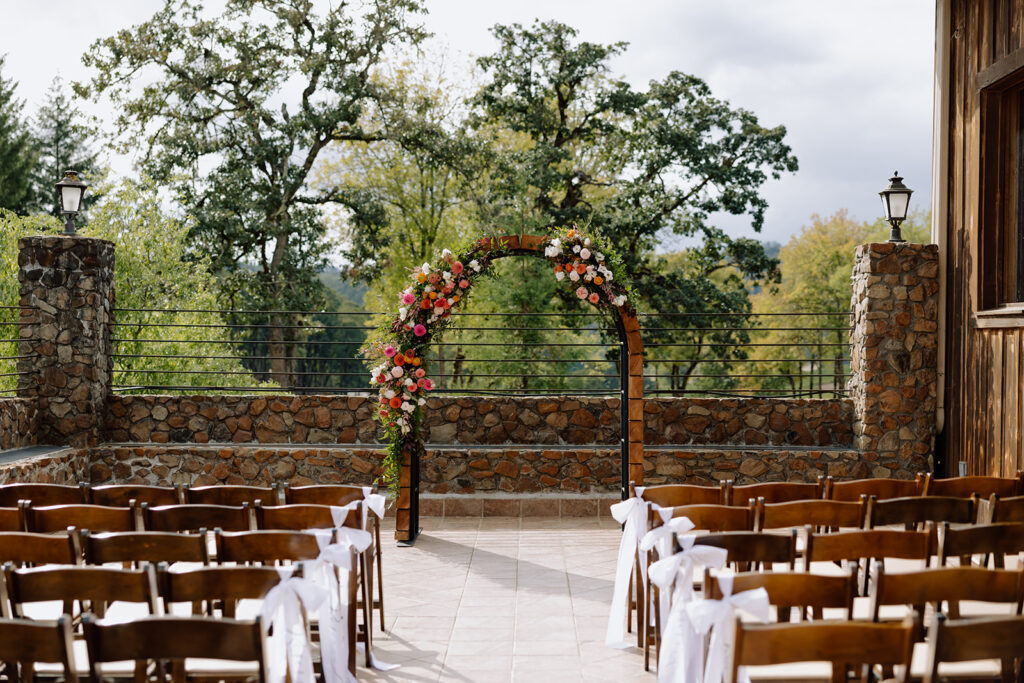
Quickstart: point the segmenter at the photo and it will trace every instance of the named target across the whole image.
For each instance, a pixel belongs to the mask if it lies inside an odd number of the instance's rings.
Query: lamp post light
[[[888,241],[900,243],[907,241],[902,238],[899,225],[906,219],[910,197],[913,192],[902,183],[903,178],[898,175],[897,170],[889,180],[889,185],[879,193],[882,200],[886,220],[891,224],[891,233]]]
[[[87,184],[80,180],[76,170],[67,170],[63,179],[55,184],[60,196],[62,213],[66,216],[64,235],[76,235],[76,229],[74,217],[80,213],[82,200]]]

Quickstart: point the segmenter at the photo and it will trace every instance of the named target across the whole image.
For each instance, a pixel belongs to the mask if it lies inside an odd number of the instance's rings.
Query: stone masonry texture
[[[13,398],[15,399],[0,399],[0,450],[36,445],[37,414],[35,401]]]
[[[75,236],[33,236],[19,239],[19,273],[21,316],[18,371],[26,373],[19,377],[18,396],[37,402],[37,443],[79,446],[95,445],[99,441],[106,399],[110,391],[111,369],[110,326],[114,301],[114,245],[109,241]]]
[[[937,364],[938,254],[936,246],[904,243],[861,244],[856,251],[853,274],[851,353],[851,375],[847,388],[854,405],[853,444],[866,460],[876,459],[910,471],[930,470],[935,440],[935,414],[937,387]],[[879,476],[882,465],[874,465],[871,474]]]

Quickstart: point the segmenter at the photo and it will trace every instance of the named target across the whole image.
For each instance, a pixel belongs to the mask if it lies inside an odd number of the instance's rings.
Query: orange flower
[[[452,301],[456,303],[460,300],[461,297],[459,295],[455,295],[452,297]]]
[[[576,266],[576,272],[581,275],[587,272],[587,266],[581,263]]]
[[[436,299],[438,295],[436,291],[432,291],[428,293],[429,299],[434,300],[432,299]]]
[[[567,234],[568,239],[569,238],[573,238],[576,236],[576,232],[574,229],[570,229]]]
[[[598,285],[602,284],[604,280],[601,276],[595,276],[593,280],[594,284]]]
[[[421,283],[425,282],[427,278],[426,279],[426,275],[422,273],[418,273],[416,276],[417,281]]]
[[[407,354],[404,357],[404,359],[405,363],[409,363],[411,364],[414,362],[415,358],[414,356]]]
[[[396,397],[391,398],[389,402],[390,407],[394,409],[399,409],[402,404],[402,399],[398,396],[394,396]]]
[[[555,264],[554,268],[554,272],[560,272],[563,270],[563,266],[560,264]]]
[[[404,365],[406,361],[404,356],[400,355],[396,355],[393,360],[396,366],[400,366]]]
[[[413,366],[420,366],[422,361],[419,357],[415,357],[412,361]]]
[[[432,307],[429,299],[424,299],[421,303],[421,308],[424,309],[429,309]]]

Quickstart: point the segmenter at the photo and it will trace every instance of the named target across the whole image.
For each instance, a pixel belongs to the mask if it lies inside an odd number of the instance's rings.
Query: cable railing
[[[32,358],[32,355],[19,355],[20,329],[30,323],[22,319],[22,312],[36,310],[28,307],[10,305],[0,307],[0,398],[9,398],[17,395],[17,385],[20,377],[31,374],[29,370],[18,370],[18,362]]]
[[[359,349],[383,315],[374,311],[272,311],[200,309],[117,309],[112,329],[114,390],[121,393],[272,393],[368,395],[375,392]],[[849,372],[849,312],[804,313],[680,313],[640,315],[645,352],[645,394],[652,397],[688,396],[727,397],[843,397]],[[620,396],[622,345],[612,319],[601,313],[516,312],[512,313],[458,312],[443,340],[431,344],[427,357],[436,394],[519,396],[570,394],[586,396]]]

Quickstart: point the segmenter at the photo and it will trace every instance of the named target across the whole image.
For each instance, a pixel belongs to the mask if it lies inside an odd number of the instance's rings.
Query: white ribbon
[[[363,529],[367,528],[367,523],[368,514],[371,510],[378,519],[383,519],[385,510],[386,500],[386,496],[380,494],[374,493],[372,487],[367,486],[362,488],[364,497],[363,518]]]
[[[671,508],[655,508],[662,521],[662,525],[647,532],[641,540],[639,545],[642,552],[646,552],[656,548],[656,561],[672,556],[674,548],[673,541],[675,536],[685,534],[696,527],[688,517],[672,518],[673,512]],[[659,594],[659,605],[661,614],[668,616],[671,603],[669,590],[661,590]],[[664,621],[661,628],[664,632]],[[650,605],[644,607],[649,609]]]
[[[647,504],[642,498],[644,487],[635,487],[636,496],[612,505],[610,509],[614,518],[624,526],[619,548],[612,602],[606,632],[606,645],[621,649],[632,647],[625,639],[630,597],[629,592],[629,582],[637,556],[640,537],[647,530]],[[637,578],[642,587],[646,577],[642,576]],[[645,563],[640,562],[641,572],[646,573]]]
[[[266,594],[260,613],[262,619],[272,631],[268,644],[268,680],[272,683],[284,683],[287,679],[293,683],[314,683],[314,674],[311,650],[302,613],[303,606],[308,612],[318,609],[328,598],[327,592],[307,579],[292,575],[294,567],[277,567],[281,581]]]
[[[696,564],[716,568],[724,566],[728,556],[727,550],[713,546],[695,544],[695,534],[677,537],[682,550],[652,564],[649,571],[649,576],[652,583],[659,587],[663,599],[671,594],[671,608],[662,610],[661,643],[659,648],[658,683],[700,683],[703,663],[703,645],[691,621],[687,606],[693,601],[693,569]],[[658,542],[662,536],[651,537],[649,533],[644,541]],[[677,527],[686,528],[687,524],[680,522]],[[685,518],[677,518],[681,520],[691,521]]]
[[[737,611],[742,610],[762,622],[767,622],[770,618],[770,601],[767,591],[762,587],[732,595],[733,575],[730,571],[718,575],[718,580],[723,596],[722,600],[703,600],[692,602],[687,608],[694,629],[702,635],[711,630],[711,638],[704,672],[703,683],[721,683],[727,667],[731,666],[732,652],[734,645],[734,623]],[[742,683],[749,682],[749,678],[742,668],[737,679]]]

